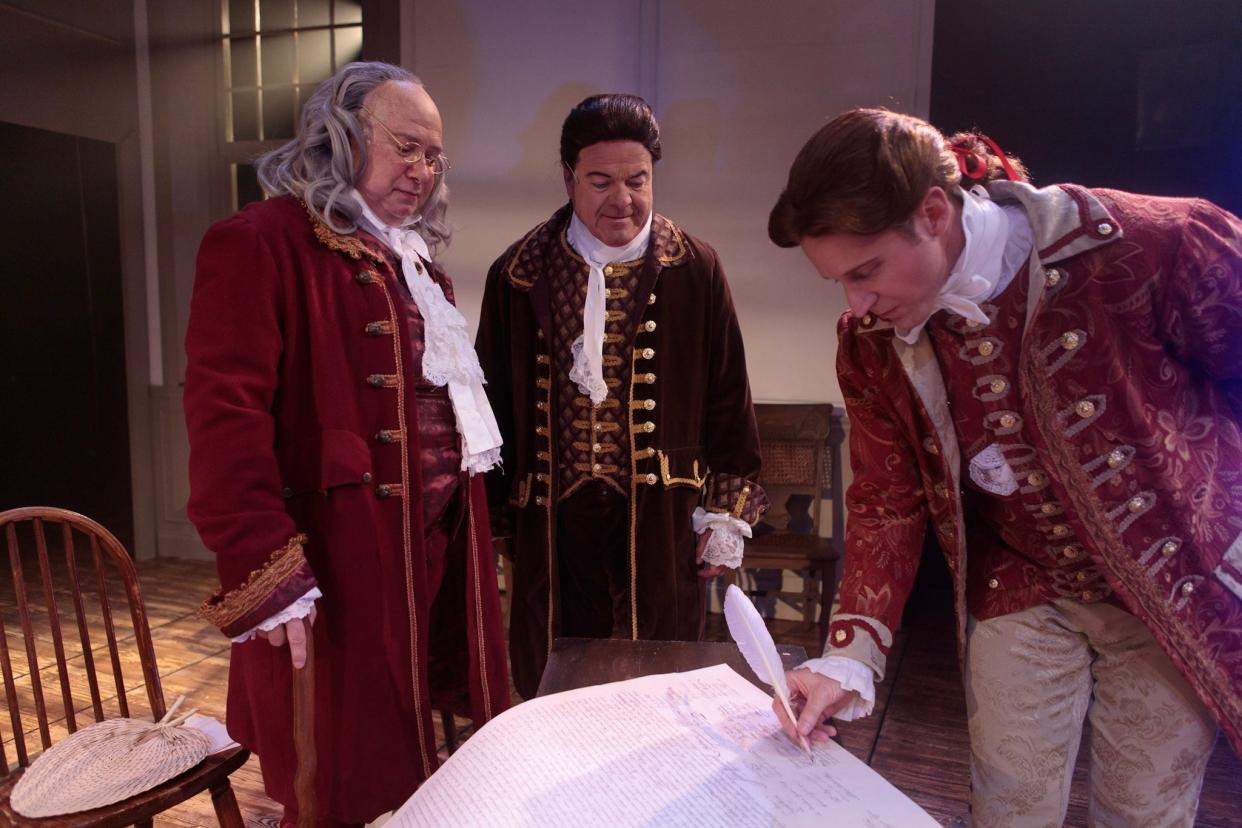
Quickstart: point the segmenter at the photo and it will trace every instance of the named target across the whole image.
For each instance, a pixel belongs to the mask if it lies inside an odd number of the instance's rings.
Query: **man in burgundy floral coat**
[[[1093,825],[1191,825],[1218,722],[1237,751],[1242,743],[1242,222],[1204,201],[1150,197],[1064,185],[1035,190],[1018,164],[974,133],[947,139],[920,119],[881,110],[854,110],[831,121],[803,147],[770,220],[770,235],[781,246],[800,246],[824,278],[842,283],[850,308],[839,325],[838,373],[850,418],[851,486],[841,598],[824,656],[789,674],[801,710],[797,731],[826,739],[828,715],[849,719],[869,713],[928,529],[938,540],[952,574],[972,744],[972,822],[978,826],[1058,825],[1063,821],[1084,714],[1092,723],[1091,810]]]

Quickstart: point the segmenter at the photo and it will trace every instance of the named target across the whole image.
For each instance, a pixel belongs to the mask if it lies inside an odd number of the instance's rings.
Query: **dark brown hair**
[[[1008,177],[1003,160],[975,133],[960,133],[948,139],[932,125],[919,118],[883,109],[854,109],[832,119],[805,144],[793,162],[786,186],[769,217],[769,237],[780,247],[796,247],[802,239],[836,233],[871,234],[905,226],[931,187],[938,186],[951,195],[965,176],[967,185]],[[1018,180],[1027,180],[1026,170],[1016,158],[1007,159]]]
[[[575,167],[581,150],[594,144],[606,141],[635,141],[643,145],[651,155],[653,163],[658,162],[661,156],[660,131],[653,112],[645,100],[639,96],[613,93],[597,95],[587,98],[574,107],[564,121],[560,141],[560,160],[571,170]]]

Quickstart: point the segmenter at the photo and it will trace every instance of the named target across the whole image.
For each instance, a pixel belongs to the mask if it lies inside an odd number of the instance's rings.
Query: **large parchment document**
[[[388,826],[541,826],[703,826],[707,828],[738,826],[861,826],[868,828],[936,828],[938,823],[886,781],[835,743],[815,746],[813,760],[783,735],[771,710],[771,698],[725,665],[690,672],[650,676],[532,699],[500,715],[465,743],[398,811]]]

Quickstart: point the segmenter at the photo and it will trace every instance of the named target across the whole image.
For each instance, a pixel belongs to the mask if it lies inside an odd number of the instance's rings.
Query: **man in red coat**
[[[260,755],[266,791],[285,807],[284,825],[297,820],[291,711],[291,667],[305,662],[305,623],[313,623],[318,814],[324,825],[360,824],[399,806],[436,767],[432,709],[469,716],[480,726],[508,705],[508,679],[482,476],[499,458],[499,434],[483,390],[481,373],[448,280],[430,252],[448,241],[440,115],[414,76],[386,63],[354,63],[320,86],[305,104],[297,138],[258,161],[259,178],[269,198],[212,227],[202,243],[187,335],[185,409],[191,450],[189,515],[216,558],[222,587],[201,612],[233,640],[227,722],[232,737]]]
[[[839,325],[838,372],[851,423],[852,484],[841,595],[824,656],[788,674],[801,708],[798,731],[827,739],[825,717],[869,714],[928,530],[934,533],[952,571],[971,740],[972,824],[979,826],[1059,826],[1064,818],[1084,717],[1091,721],[1091,822],[1102,825],[1192,825],[1205,766],[1220,725],[1236,750],[1242,747],[1242,222],[1213,204],[1062,185],[1037,190],[989,141],[973,133],[948,139],[919,119],[882,110],[852,110],[832,120],[802,148],[769,223],[776,244],[801,248],[824,278],[841,283],[851,308]]]

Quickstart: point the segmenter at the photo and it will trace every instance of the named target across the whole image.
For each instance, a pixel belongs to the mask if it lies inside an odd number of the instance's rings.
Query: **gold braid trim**
[[[200,606],[197,615],[217,627],[223,629],[235,622],[258,605],[260,601],[306,562],[302,546],[308,538],[304,533],[291,537],[284,547],[272,553],[267,563],[263,568],[252,571],[243,584],[227,593],[219,590],[211,596]]]
[[[333,250],[344,253],[354,259],[359,260],[365,257],[378,264],[384,264],[383,256],[370,248],[355,236],[339,234],[318,217],[303,200],[298,199],[306,211],[311,222],[316,239],[321,243]]]

